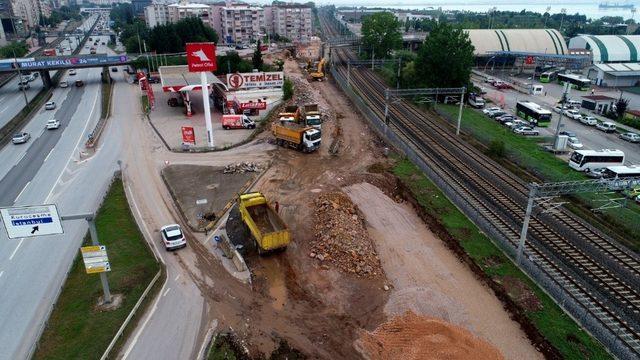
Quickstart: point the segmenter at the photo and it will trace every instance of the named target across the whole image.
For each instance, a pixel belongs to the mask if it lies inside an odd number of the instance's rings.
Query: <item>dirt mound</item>
[[[402,359],[406,360],[441,359],[461,360],[466,359],[505,359],[498,350],[486,342],[476,337],[466,330],[443,321],[420,316],[408,311],[404,315],[396,317],[381,325],[372,332],[364,332],[360,339],[356,341],[356,346],[370,359]]]
[[[382,274],[382,268],[374,246],[365,227],[364,218],[358,208],[352,202],[348,196],[341,192],[328,192],[320,195],[315,201],[315,239],[312,245],[311,257],[317,259],[324,267],[326,263],[330,263],[338,267],[342,271],[364,277],[375,277]]]

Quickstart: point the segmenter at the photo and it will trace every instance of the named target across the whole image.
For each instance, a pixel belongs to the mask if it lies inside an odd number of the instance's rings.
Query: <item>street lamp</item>
[[[559,30],[561,34],[562,32],[562,30],[564,18],[566,14],[567,10],[566,8],[562,8],[561,11],[562,15],[560,27]]]
[[[493,7],[489,9],[490,17],[489,25],[489,29],[493,28],[492,27],[493,17],[496,11],[497,11],[497,7]]]
[[[544,29],[545,28],[547,27],[547,22],[551,14],[550,15],[551,6],[548,6],[546,9],[546,14],[547,14],[549,15],[545,17]]]
[[[634,21],[634,17],[636,12],[637,11],[635,7],[630,9],[632,14],[631,19],[632,20],[631,22],[633,25]],[[626,30],[627,35],[629,34],[630,26],[628,26],[632,24],[628,24],[627,27],[627,32]]]

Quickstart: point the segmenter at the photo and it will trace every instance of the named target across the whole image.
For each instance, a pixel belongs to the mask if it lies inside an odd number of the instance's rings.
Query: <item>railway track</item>
[[[530,259],[607,329],[617,336],[635,355],[640,356],[640,292],[640,262],[636,256],[574,215],[562,209],[552,214],[539,214],[532,218],[527,253]],[[414,149],[439,176],[455,185],[466,201],[495,226],[513,246],[517,246],[528,190],[524,182],[489,159],[453,134],[450,127],[441,120],[429,118],[410,103],[399,101],[389,106],[390,127]],[[352,68],[350,78],[354,88],[381,120],[384,116],[384,89],[388,86],[371,70]],[[352,56],[347,50],[335,50],[338,61],[336,71],[346,80],[346,63]],[[330,27],[323,21],[323,26],[331,33]]]

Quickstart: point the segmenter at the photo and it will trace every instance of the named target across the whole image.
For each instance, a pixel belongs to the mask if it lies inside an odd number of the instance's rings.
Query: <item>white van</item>
[[[531,86],[530,90],[530,94],[533,95],[543,95],[544,93],[544,87],[543,85],[539,85],[535,84]]]
[[[610,122],[601,122],[603,123],[598,123],[596,126],[596,128],[607,133],[615,132],[616,130],[616,126],[614,123]]]

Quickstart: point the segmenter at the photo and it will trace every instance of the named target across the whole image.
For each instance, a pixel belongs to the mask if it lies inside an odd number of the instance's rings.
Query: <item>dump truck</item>
[[[259,192],[252,192],[239,195],[238,205],[242,222],[246,225],[255,241],[259,254],[264,254],[278,249],[282,249],[286,248],[290,241],[291,236],[288,228],[275,210],[269,205],[265,196]]]
[[[292,105],[288,105],[290,106],[286,106],[284,112],[282,112],[278,114],[278,118],[280,122],[298,122],[300,118],[300,110],[298,106]]]
[[[321,131],[321,114],[319,108],[317,104],[309,104],[304,106],[304,118],[306,126],[311,126]]]
[[[293,148],[303,152],[311,152],[316,150],[320,147],[321,139],[321,132],[313,127],[292,123],[274,123],[272,126],[272,132],[276,139],[277,144],[281,146]]]

